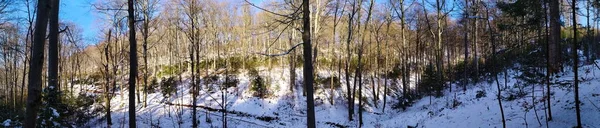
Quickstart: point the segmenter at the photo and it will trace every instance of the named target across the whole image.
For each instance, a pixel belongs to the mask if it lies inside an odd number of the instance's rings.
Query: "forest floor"
[[[261,98],[253,97],[249,90],[250,77],[242,73],[238,74],[239,83],[237,88],[230,88],[223,92],[216,87],[209,89],[204,85],[198,97],[198,118],[200,127],[222,127],[222,115],[225,110],[228,127],[252,128],[273,127],[299,128],[306,127],[306,100],[302,93],[301,86],[295,87],[293,92],[289,90],[288,78],[289,74],[288,69],[276,69],[269,70],[262,68],[260,75],[269,77],[271,85],[269,98]],[[385,111],[381,108],[383,96],[379,94],[377,107],[373,103],[372,88],[364,88],[363,92],[367,99],[364,115],[364,127],[403,128],[410,126],[431,128],[444,127],[502,127],[500,111],[496,95],[498,91],[495,82],[483,81],[470,86],[463,92],[461,87],[453,84],[453,92],[447,89],[442,97],[423,97],[405,110],[390,108],[398,100],[391,96],[386,97],[388,101]],[[576,119],[573,88],[571,84],[573,74],[568,68],[565,73],[553,81],[551,103],[553,120],[546,123],[545,102],[543,95],[545,85],[521,86],[523,82],[516,78],[519,72],[510,71],[505,84],[503,75],[499,74],[500,85],[504,88],[502,95],[504,100],[502,102],[506,119],[507,127],[558,127],[562,128],[575,126]],[[159,90],[148,95],[147,107],[142,107],[142,103],[136,105],[137,127],[191,127],[192,106],[189,79],[185,79],[178,87],[177,93],[172,96],[166,98]],[[346,86],[342,83],[342,87],[334,91],[334,104],[330,103],[329,97],[332,92],[328,89],[318,89],[315,94],[315,107],[317,127],[358,127],[358,116],[356,107],[353,121],[348,121],[347,103],[345,101]],[[582,124],[586,127],[600,127],[600,98],[600,68],[592,64],[583,66],[579,69],[581,81],[580,92]],[[126,127],[128,120],[128,99],[126,94],[117,92],[115,97],[111,99],[113,127]],[[103,112],[85,125],[91,127],[107,127]],[[101,86],[85,85],[78,86],[90,90],[96,90]],[[221,104],[225,92],[226,110],[222,109]],[[511,95],[522,94],[511,100],[505,100]],[[328,76],[329,72],[319,72],[317,76]],[[297,70],[298,80],[302,79],[301,70]],[[93,106],[100,107],[100,102]],[[481,95],[477,98],[478,90]],[[295,82],[300,85],[301,81]]]

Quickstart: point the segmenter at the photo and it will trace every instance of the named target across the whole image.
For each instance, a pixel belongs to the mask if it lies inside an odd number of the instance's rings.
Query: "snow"
[[[59,117],[60,116],[56,109],[52,108],[50,108],[52,111],[53,116],[55,117]]]
[[[461,86],[453,85],[453,92],[446,91],[443,97],[424,97],[405,110],[398,110],[389,108],[397,101],[389,95],[385,111],[381,108],[383,96],[379,95],[378,108],[371,105],[365,107],[364,118],[364,127],[377,127],[392,128],[412,126],[429,127],[502,127],[500,112],[496,95],[498,91],[495,82],[488,83],[484,81],[471,86],[463,93]],[[302,77],[302,69],[296,69],[298,85],[292,93],[289,89],[289,70],[285,68],[260,68],[260,75],[270,77],[272,96],[264,99],[253,97],[249,91],[250,78],[243,72],[237,75],[239,82],[237,88],[209,91],[203,84],[197,101],[198,105],[218,109],[222,109],[222,90],[227,95],[225,105],[228,112],[226,117],[228,127],[252,128],[257,127],[280,127],[297,128],[306,127],[306,100],[302,93],[301,83]],[[551,87],[552,114],[553,120],[546,124],[546,107],[543,100],[545,85],[532,85],[523,89],[529,93],[525,97],[510,101],[502,100],[507,127],[575,127],[575,113],[572,86],[555,85]],[[148,105],[143,108],[141,102],[136,106],[137,127],[188,127],[192,125],[191,118],[192,108],[166,104],[166,103],[191,105],[190,80],[186,79],[178,87],[177,93],[165,99],[159,91],[148,95]],[[347,104],[345,100],[345,82],[343,78],[342,86],[333,92],[335,104],[330,104],[328,98],[332,95],[330,89],[317,89],[315,96],[317,127],[332,127],[336,124],[348,127],[358,127],[357,103],[355,108],[354,121],[348,121]],[[596,120],[600,118],[600,110],[597,106],[600,102],[600,78],[600,70],[592,65],[585,65],[580,69],[582,81],[580,86],[581,114],[584,127],[599,127],[600,122]],[[127,126],[128,114],[128,91],[116,91],[116,95],[111,100],[111,106],[113,126]],[[222,127],[222,112],[212,111],[198,107],[198,116],[200,127]],[[514,89],[520,82],[514,77],[519,73],[511,70],[507,84],[500,80],[501,87],[507,86],[501,95],[506,96],[508,90]],[[104,115],[104,111],[85,126],[91,127],[106,127],[106,120],[101,119]],[[554,80],[554,82],[572,81],[573,75],[569,70],[559,78]],[[363,93],[371,104],[373,97],[370,86],[365,86]],[[90,90],[101,90],[99,86],[89,85],[78,85],[77,89]],[[485,91],[487,96],[479,98],[475,97],[477,91]],[[450,105],[454,99],[462,103],[455,108]],[[317,76],[328,76],[332,73],[320,71]],[[258,119],[269,117],[276,118],[270,121]],[[93,107],[101,107],[102,103],[96,103]],[[498,79],[505,79],[501,73]],[[410,83],[414,83],[413,76]]]
[[[4,121],[3,121],[2,125],[3,123],[3,126],[8,127],[10,126],[11,120],[12,119],[8,119]]]

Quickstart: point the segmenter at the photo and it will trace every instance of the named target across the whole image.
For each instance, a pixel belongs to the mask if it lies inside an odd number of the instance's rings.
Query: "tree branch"
[[[288,18],[293,19],[294,19],[293,16],[290,16],[296,14],[300,8],[297,9],[294,13],[286,15],[277,13],[266,9],[258,6],[253,3],[252,3],[247,0],[243,0],[250,5],[266,12],[279,16]]]
[[[303,44],[304,43],[300,43],[298,44],[297,44],[285,52],[283,53],[278,54],[274,54],[258,53],[254,53],[257,54],[262,55],[270,57],[276,57],[286,55],[290,53],[290,52],[294,50],[299,46]]]
[[[62,33],[69,29],[68,26],[65,26],[65,28],[61,30],[60,29],[58,33]]]

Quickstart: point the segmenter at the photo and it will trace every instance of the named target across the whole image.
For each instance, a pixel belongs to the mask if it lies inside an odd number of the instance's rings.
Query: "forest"
[[[309,127],[423,128],[434,127],[600,127],[600,69],[600,0],[594,0],[0,0],[0,127],[22,127],[26,128],[47,127],[220,127],[282,128]]]

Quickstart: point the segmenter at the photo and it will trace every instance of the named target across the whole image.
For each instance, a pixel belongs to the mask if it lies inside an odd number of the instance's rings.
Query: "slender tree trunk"
[[[332,32],[333,36],[334,44],[337,44],[338,40],[337,39],[337,35],[336,31],[339,20],[338,15],[340,1],[338,0],[335,1],[335,2],[333,22]],[[330,65],[329,71],[331,75],[330,86],[330,93],[331,93],[330,97],[330,101],[331,105],[334,105],[335,103],[335,94],[334,96],[335,90],[334,86],[334,81],[333,77],[334,67],[333,67],[335,62],[332,61]],[[337,53],[335,52],[331,52],[332,56],[330,56],[335,58]],[[340,81],[341,83],[341,73],[338,72],[338,78]],[[327,45],[328,49],[331,49],[330,44]],[[339,63],[342,59],[338,57]],[[341,64],[340,63],[337,64],[341,67],[339,64]],[[342,8],[342,12],[343,14],[343,10]]]
[[[406,24],[405,23],[405,17],[404,0],[400,0],[398,1],[399,7],[399,12],[395,9],[396,14],[400,17],[400,34],[402,38],[402,45],[398,51],[400,51],[399,56],[401,72],[402,72],[401,76],[402,82],[402,89],[403,97],[406,98],[409,96],[409,75],[408,62],[409,64],[408,56],[409,50],[407,47],[405,28]]]
[[[129,29],[130,57],[129,55],[130,63],[129,85],[129,127],[131,128],[135,128],[136,126],[136,117],[135,112],[136,114],[135,107],[135,90],[137,74],[138,74],[137,70],[138,66],[137,51],[137,47],[135,30],[135,26],[134,5],[133,0],[128,0],[128,19]]]
[[[24,104],[25,103],[25,99],[24,101],[25,96],[24,93],[26,81],[26,77],[28,77],[27,69],[27,63],[31,63],[29,56],[30,54],[30,44],[32,44],[32,41],[34,37],[33,19],[33,15],[31,11],[30,12],[29,0],[26,1],[26,2],[28,18],[28,27],[25,44],[25,48],[24,46],[25,51],[24,55],[25,55],[23,62],[23,68],[22,73],[23,71],[22,78],[23,78],[21,82],[21,100]]]
[[[590,55],[590,41],[591,41],[589,37],[591,37],[590,28],[591,28],[590,23],[590,11],[591,9],[590,2],[587,2],[587,0],[584,1],[586,1],[585,6],[586,4],[586,16],[585,14],[586,20],[586,24],[587,24],[586,28],[586,32],[583,48],[583,54],[586,60],[586,62],[592,61]]]
[[[192,119],[192,127],[194,128],[198,127],[197,120],[197,114],[196,112],[197,110],[196,104],[197,90],[198,92],[197,88],[196,75],[198,74],[195,74],[196,72],[195,68],[199,68],[200,67],[196,67],[194,52],[195,52],[195,45],[192,41],[192,43],[190,46],[190,63],[191,71],[190,69],[191,74],[191,78],[192,94],[192,102],[193,106]]]
[[[465,33],[464,31],[464,57],[463,61],[464,65],[463,80],[463,93],[466,93],[468,82],[469,84],[468,77],[469,60],[469,55],[468,32],[468,26],[469,22],[468,17],[469,14],[467,10],[468,6],[468,0],[465,0],[464,15],[465,22],[463,25]]]
[[[143,44],[142,44],[144,64],[143,85],[143,89],[144,95],[143,93],[144,98],[143,103],[143,107],[146,107],[147,105],[148,84],[149,71],[148,70],[148,49],[147,44],[148,46],[149,29],[149,25],[150,19],[149,21],[150,16],[149,16],[151,12],[149,11],[150,1],[148,0],[146,0],[142,6],[143,16],[144,19],[143,20],[142,32],[143,36]]]
[[[192,103],[192,127],[194,128],[198,128],[197,109],[196,103],[198,93],[199,83],[197,82],[199,78],[198,78],[200,65],[195,62],[200,59],[196,57],[196,54],[199,54],[197,50],[197,46],[195,45],[199,45],[198,36],[196,29],[197,10],[196,5],[196,1],[192,0],[190,4],[189,5],[189,11],[187,15],[190,21],[190,26],[189,31],[187,34],[190,43],[189,46],[189,51],[188,51],[190,59],[190,64],[189,62],[191,77],[191,82]]]
[[[559,57],[560,51],[557,47],[559,46],[561,32],[560,30],[561,26],[560,15],[559,0],[549,0],[550,24],[550,34],[548,52],[549,50],[549,55],[550,71],[549,71],[551,75],[555,73],[559,70],[558,63],[560,61],[558,57]],[[550,88],[548,85],[548,90],[547,94],[548,98],[548,107],[549,113],[548,120],[552,120],[552,117],[550,103]]]
[[[32,50],[32,59],[29,64],[31,66],[29,72],[28,93],[25,118],[24,125],[25,128],[36,128],[37,112],[41,102],[41,87],[42,83],[41,79],[42,75],[42,67],[44,60],[44,50],[46,31],[48,20],[48,11],[50,6],[48,4],[48,0],[38,0],[37,9],[39,13],[37,15],[35,24],[36,28],[34,32],[34,38]]]
[[[359,104],[358,108],[359,124],[359,128],[362,127],[363,123],[363,112],[362,87],[362,70],[362,62],[361,64],[363,51],[362,45],[359,49],[358,54],[358,67],[356,73],[358,81],[358,102],[359,100],[358,106]]]
[[[296,50],[292,50],[294,51],[291,51],[291,55],[289,55],[289,61],[290,70],[289,68],[290,76],[290,92],[294,93],[294,88],[296,85],[296,69],[295,71],[296,65]],[[294,45],[293,41],[295,36],[295,31],[294,31],[289,34],[291,34],[289,40],[289,45],[292,46]]]
[[[546,122],[552,120],[551,107],[550,96],[551,98],[550,91],[551,79],[551,75],[553,70],[552,67],[553,57],[551,52],[556,52],[551,49],[551,45],[555,45],[550,42],[551,38],[556,38],[554,37],[550,37],[549,34],[548,29],[549,31],[548,22],[548,14],[547,16],[548,4],[547,6],[548,1],[544,0],[544,20],[546,25],[545,29],[545,33],[546,53],[546,73],[545,77],[546,83],[546,89],[547,91],[545,95],[547,107],[547,117]]]
[[[303,68],[304,82],[305,88],[307,95],[307,127],[310,128],[315,128],[316,126],[314,106],[313,87],[313,78],[314,80],[313,71],[312,58],[311,52],[312,48],[311,43],[310,17],[309,0],[303,0],[302,8],[303,12],[303,26],[302,39],[304,43],[303,42],[304,63]]]
[[[388,81],[389,76],[387,75],[384,76],[384,80],[383,101],[382,112],[385,112],[386,104],[387,103]],[[383,46],[388,47],[389,45],[389,39],[386,38],[389,38],[390,31],[390,27],[392,23],[392,18],[391,14],[390,14],[387,20],[386,27],[386,34],[385,45]],[[383,70],[387,72],[388,68],[388,61],[385,61],[384,65],[383,63]],[[387,60],[388,58],[388,54],[386,54],[384,58],[384,60]],[[390,53],[389,48],[386,48],[386,53]]]
[[[574,75],[574,88],[575,94],[574,99],[575,97],[575,103],[577,119],[577,128],[582,128],[580,107],[579,92],[579,87],[578,68],[579,62],[578,49],[579,45],[577,41],[577,37],[578,33],[577,29],[576,14],[577,10],[576,5],[576,0],[572,0],[572,6],[573,26],[573,34],[574,32],[572,51],[574,63],[573,67]]]
[[[50,10],[49,24],[49,28],[48,61],[48,89],[49,91],[48,96],[48,100],[49,106],[53,106],[57,105],[60,101],[59,92],[60,85],[59,87],[58,73],[59,51],[58,46],[59,22],[58,24],[59,6],[59,0],[51,0],[51,4],[52,8]]]
[[[143,102],[143,107],[145,107],[147,106],[147,102],[148,86],[148,79],[149,75],[148,66],[148,55],[147,40],[147,36],[148,35],[144,36],[144,41],[142,47],[143,47],[143,51],[144,65],[143,84],[144,82],[143,89],[143,97],[144,95]],[[147,28],[143,29],[147,32]]]
[[[437,42],[435,47],[435,59],[437,71],[437,76],[440,81],[438,86],[444,87],[445,83],[443,72],[443,51],[442,36],[443,28],[442,21],[444,17],[442,17],[442,5],[444,1],[440,0],[436,0],[436,11],[437,15],[436,22],[437,26],[436,31]],[[437,89],[437,95],[441,95],[442,94],[441,89]]]
[[[344,68],[345,74],[346,83],[348,94],[347,93],[348,107],[348,117],[349,121],[353,121],[354,105],[354,87],[352,87],[350,80],[350,64],[352,60],[352,56],[351,51],[350,44],[352,40],[353,30],[353,25],[352,27],[354,17],[357,11],[356,10],[356,6],[352,6],[352,12],[349,16],[348,25],[348,35],[346,45],[346,50],[347,56],[345,66],[345,70]],[[355,83],[354,86],[356,85]]]
[[[11,51],[7,51],[10,49],[8,44],[3,44],[2,49],[4,65],[4,85],[5,87],[1,88],[5,91],[2,96],[6,95],[4,94],[9,94],[9,95],[4,101],[5,103],[3,104],[8,104],[8,102],[15,98],[12,93],[13,93],[12,89],[14,88],[10,87],[11,84],[9,83],[10,79],[9,75],[10,65],[7,63],[9,59],[8,60],[9,52]],[[7,40],[10,38],[6,37],[6,41]],[[12,106],[13,108],[14,110],[15,106]]]
[[[479,70],[479,60],[478,41],[478,33],[479,23],[478,14],[479,2],[478,0],[474,0],[473,4],[474,8],[474,14],[472,14],[476,17],[474,20],[473,33],[474,31],[473,38],[473,46],[474,53],[473,51],[474,58],[473,62],[475,65],[475,75],[474,79],[475,83],[479,82],[480,73]]]
[[[374,0],[370,0],[369,11],[368,9],[367,17],[364,27],[363,32],[361,32],[361,35],[362,39],[359,47],[358,60],[358,67],[357,71],[358,77],[358,82],[359,90],[358,88],[359,104],[359,113],[358,111],[359,117],[359,127],[362,127],[363,123],[363,110],[364,112],[363,106],[362,97],[363,72],[362,70],[363,66],[362,61],[362,57],[364,53],[364,49],[365,35],[367,34],[364,34],[368,28],[369,24],[369,21],[371,17],[372,7],[373,9]],[[362,1],[358,3],[362,3]]]
[[[109,30],[108,35],[106,46],[105,45],[104,51],[106,62],[105,66],[104,64],[105,72],[105,79],[106,81],[104,89],[105,97],[104,95],[105,101],[105,107],[107,123],[107,127],[111,128],[112,123],[111,110],[111,106],[110,102],[111,96],[110,89],[111,79],[110,81],[111,76],[109,68],[110,61],[109,57],[109,49],[111,40],[112,30]]]
[[[506,128],[506,122],[504,114],[504,112],[501,99],[501,91],[500,84],[499,82],[497,73],[495,67],[496,69],[496,63],[495,61],[497,60],[496,56],[496,47],[494,33],[492,26],[489,19],[489,8],[486,8],[486,15],[487,19],[486,19],[489,31],[489,34],[491,42],[492,48],[492,54],[493,56],[491,64],[492,64],[493,69],[492,74],[496,82],[498,92],[497,95],[497,99],[498,101],[501,114],[503,126],[503,128]]]

